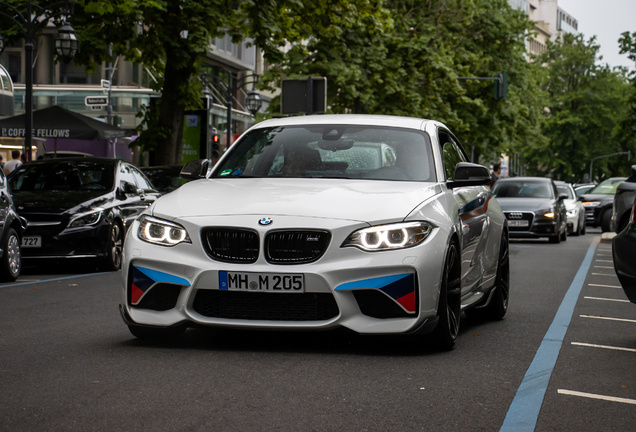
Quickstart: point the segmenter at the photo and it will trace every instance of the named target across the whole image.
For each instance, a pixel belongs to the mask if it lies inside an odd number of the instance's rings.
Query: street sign
[[[106,97],[94,96],[87,96],[85,99],[85,105],[88,106],[107,106],[108,104],[108,98]]]
[[[281,114],[296,114],[301,113],[308,114],[325,113],[327,108],[327,79],[324,77],[312,77],[304,79],[290,79],[282,80],[281,91]]]
[[[102,79],[101,82],[101,86],[103,90],[109,90],[111,87],[111,82],[108,80]]]
[[[94,111],[101,111],[103,108],[103,106],[99,105],[100,106],[95,105],[91,105],[91,109]]]

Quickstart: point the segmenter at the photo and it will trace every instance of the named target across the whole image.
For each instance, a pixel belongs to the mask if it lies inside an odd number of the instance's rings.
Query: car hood
[[[24,213],[43,213],[60,214],[66,212],[74,213],[79,212],[89,211],[93,208],[102,206],[109,201],[109,195],[101,191],[40,191],[36,192],[26,191],[12,193],[15,206],[19,214]]]
[[[267,217],[277,215],[324,218],[363,221],[386,221],[403,219],[416,207],[425,200],[441,192],[440,186],[433,183],[386,181],[330,179],[277,179],[260,178],[256,179],[204,179],[188,183],[157,201],[153,210],[154,215],[168,219],[199,216],[255,215],[259,217]]]
[[[536,198],[496,198],[503,212],[510,211],[537,211],[551,208],[554,202],[552,199]]]
[[[614,195],[602,194],[584,194],[583,196],[582,194],[583,201],[588,202],[600,202],[604,203],[613,202],[614,198]]]

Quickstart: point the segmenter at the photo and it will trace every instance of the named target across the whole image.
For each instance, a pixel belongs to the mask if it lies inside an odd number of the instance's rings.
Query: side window
[[[463,157],[456,147],[450,136],[440,130],[439,135],[440,144],[442,148],[442,153],[445,171],[447,180],[454,180],[454,176],[455,168],[458,163],[463,161]]]
[[[127,164],[122,164],[120,167],[120,183],[119,185],[123,190],[127,190],[125,184],[127,183],[131,185],[135,188],[137,188],[137,184],[134,177],[131,166]]]
[[[139,187],[145,191],[146,192],[153,191],[154,189],[147,179],[146,178],[140,171],[135,168],[131,168],[134,177]]]

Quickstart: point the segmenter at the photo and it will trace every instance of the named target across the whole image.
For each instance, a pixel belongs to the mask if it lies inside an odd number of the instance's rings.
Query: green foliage
[[[262,81],[272,89],[279,85],[281,79],[303,76],[326,76],[328,80],[328,101],[332,113],[375,113],[430,118],[444,122],[458,134],[466,147],[475,146],[477,152],[492,157],[504,152],[514,152],[526,145],[543,142],[539,127],[541,119],[541,92],[535,75],[538,67],[525,59],[525,35],[533,26],[523,13],[510,9],[506,0],[377,0],[372,14],[349,15],[347,19],[335,23],[325,17],[321,2],[306,2],[307,37],[290,45],[278,65],[271,68]],[[497,101],[493,99],[493,81],[458,81],[458,77],[474,76],[493,77],[495,73],[504,71],[510,74],[508,99]]]
[[[542,131],[549,141],[544,145],[529,147],[523,154],[529,162],[529,174],[548,175],[572,182],[581,181],[584,174],[589,172],[590,161],[595,157],[626,150],[619,134],[618,125],[627,115],[628,106],[627,100],[631,92],[624,70],[611,70],[609,66],[596,63],[599,48],[594,37],[586,41],[583,35],[564,34],[561,40],[556,43],[549,43],[547,51],[536,60],[546,66],[546,75],[543,87],[547,93],[546,116]],[[616,162],[621,160],[617,157],[600,160],[594,163],[594,176],[596,180],[618,174]]]

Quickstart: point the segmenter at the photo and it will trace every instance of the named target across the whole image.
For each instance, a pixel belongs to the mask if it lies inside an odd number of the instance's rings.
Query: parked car
[[[503,211],[508,221],[511,238],[536,238],[547,237],[552,244],[567,240],[567,220],[566,207],[564,201],[569,195],[560,195],[554,182],[550,178],[527,177],[503,178],[497,181],[492,191]]]
[[[180,178],[180,172],[183,167],[179,165],[175,166],[160,166],[140,168],[143,173],[148,177],[155,189],[159,191],[162,195],[168,193],[176,189],[186,182],[186,180]]]
[[[573,186],[575,192],[577,196],[581,196],[583,195],[598,185],[595,183],[588,183],[586,184],[576,184]]]
[[[22,265],[21,252],[21,247],[22,235],[27,222],[19,217],[15,208],[11,194],[8,188],[8,183],[5,174],[0,169],[0,222],[1,226],[0,233],[0,281],[6,282],[16,280],[20,274]]]
[[[623,182],[618,185],[614,199],[612,211],[612,216],[610,226],[610,230],[619,233],[626,227],[629,221],[633,201],[636,195],[636,165],[632,165],[632,175]]]
[[[564,201],[566,207],[567,223],[567,233],[576,236],[586,234],[586,229],[585,210],[580,199],[576,195],[571,185],[562,181],[555,181],[559,195],[567,195]]]
[[[140,213],[154,203],[159,196],[145,176],[136,167],[122,160],[105,158],[58,158],[32,162],[22,165],[11,174],[9,181],[18,214],[29,222],[22,238],[22,255],[24,259],[67,259],[88,258],[100,261],[105,269],[116,270],[121,267],[123,242],[127,229]]]
[[[626,295],[632,303],[636,303],[636,208],[636,197],[633,202],[627,227],[613,238],[613,260],[616,273]]]
[[[51,152],[47,152],[42,154],[37,157],[37,160],[57,158],[67,158],[72,157],[76,158],[93,157],[93,155],[84,152],[72,151],[62,150],[55,152],[56,151]]]
[[[586,211],[586,224],[595,227],[601,227],[603,233],[610,231],[610,225],[612,214],[612,210],[615,194],[618,187],[627,178],[623,177],[616,177],[605,180],[587,193],[581,196],[583,200],[583,205]]]
[[[162,197],[134,223],[124,245],[121,315],[134,336],[142,338],[177,337],[188,326],[230,327],[247,329],[320,330],[343,327],[362,334],[433,334],[429,340],[448,350],[457,339],[462,311],[492,319],[502,319],[507,312],[509,289],[508,223],[486,185],[491,182],[488,168],[471,163],[454,135],[440,122],[402,117],[350,115],[324,115],[265,120],[244,133],[207,175],[209,161],[189,162],[181,174],[192,181]],[[359,149],[386,149],[386,157],[352,157]]]

